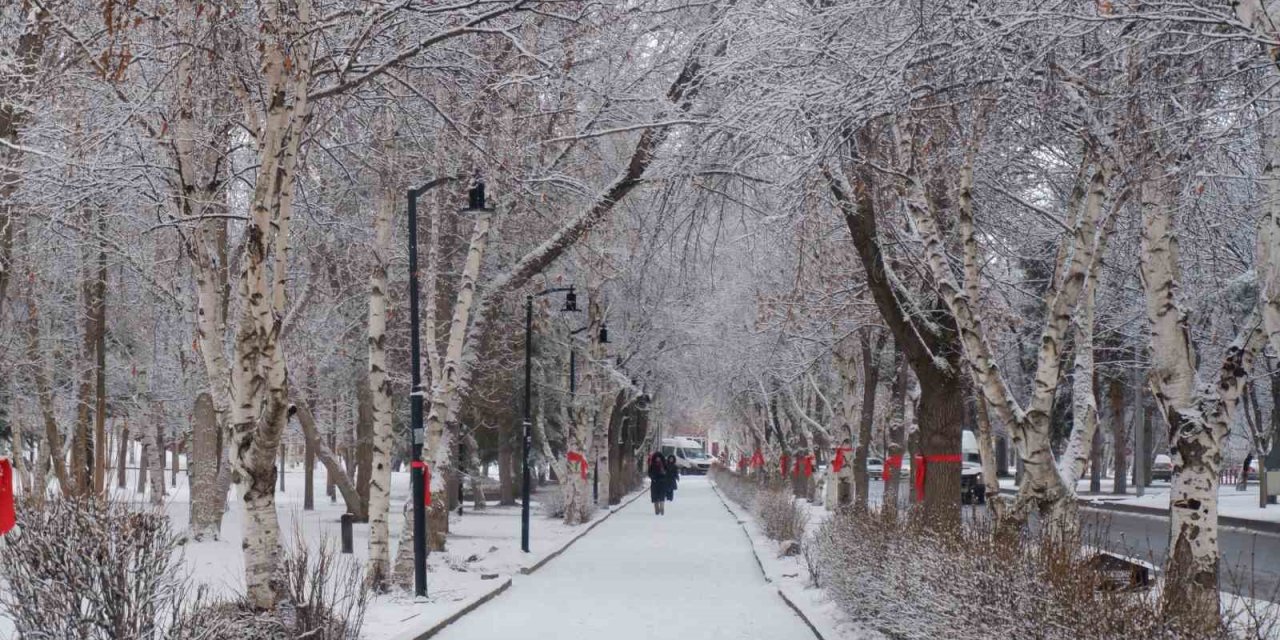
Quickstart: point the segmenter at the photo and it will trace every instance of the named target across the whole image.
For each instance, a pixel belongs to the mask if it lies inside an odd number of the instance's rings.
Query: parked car
[[[1173,467],[1171,457],[1165,454],[1158,454],[1153,462],[1151,471],[1153,480],[1171,481]]]
[[[969,461],[963,461],[961,468],[961,504],[985,504],[986,488],[982,476],[982,469],[980,464]]]
[[[874,479],[878,479],[882,477],[884,469],[884,461],[880,458],[873,458],[869,457],[867,461],[866,471]]]

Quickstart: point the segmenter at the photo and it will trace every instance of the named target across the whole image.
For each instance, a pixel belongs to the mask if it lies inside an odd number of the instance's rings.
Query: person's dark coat
[[[650,485],[651,501],[655,503],[663,502],[668,494],[666,464],[660,453],[655,453],[650,456],[647,473],[650,479]]]
[[[665,470],[667,475],[666,496],[666,501],[673,501],[674,497],[674,491],[678,488],[679,474],[679,469],[675,455],[667,455],[665,462]]]

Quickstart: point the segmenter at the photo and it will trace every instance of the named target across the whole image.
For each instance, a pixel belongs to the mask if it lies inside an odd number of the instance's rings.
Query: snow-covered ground
[[[1162,510],[1168,510],[1171,487],[1168,482],[1157,481],[1151,486],[1145,487],[1143,497],[1138,497],[1133,486],[1127,486],[1127,493],[1123,496],[1113,493],[1113,481],[1105,477],[1101,482],[1101,493],[1091,493],[1089,480],[1083,480],[1078,483],[1078,495],[1081,499],[1101,503],[1122,504]],[[1260,508],[1258,504],[1258,484],[1252,481],[1244,491],[1238,490],[1235,485],[1219,485],[1219,515],[1244,519],[1271,522],[1280,522],[1280,504]],[[1013,478],[1001,478],[1001,489],[1017,490],[1017,486]]]
[[[438,635],[439,640],[509,640],[513,638],[644,640],[683,638],[694,640],[803,640],[814,636],[802,620],[779,598],[774,587],[760,573],[748,542],[734,518],[724,509],[706,478],[683,478],[673,503],[667,505],[666,516],[654,515],[651,504],[644,498],[621,510],[545,568],[529,577],[517,577],[510,590]]]
[[[371,640],[398,637],[424,631],[500,587],[513,575],[563,548],[591,524],[570,527],[545,515],[535,492],[531,522],[531,553],[520,552],[520,508],[491,505],[484,511],[474,511],[468,501],[462,515],[452,514],[447,551],[429,555],[428,598],[424,603],[398,593],[371,599],[362,636]],[[290,468],[286,474],[286,491],[276,493],[283,542],[290,545],[297,536],[313,547],[323,544],[340,546],[340,518],[346,509],[340,497],[333,503],[325,494],[326,475],[323,466],[318,464],[314,475],[315,511],[304,511],[304,476],[301,468]],[[209,585],[214,594],[229,596],[244,592],[243,559],[241,551],[243,510],[233,491],[223,523],[221,540],[185,544],[180,552],[187,570],[197,583]],[[178,532],[185,532],[190,512],[190,497],[184,466],[176,487],[171,487],[168,469],[165,475],[167,491],[164,508]],[[401,508],[409,493],[409,473],[393,473],[390,527],[393,560],[403,522]],[[362,565],[367,560],[369,524],[355,524],[353,553],[348,557]],[[113,490],[114,498],[144,505],[148,494],[135,492],[136,469],[128,473],[129,488]],[[0,640],[14,637],[12,625],[0,610]],[[611,513],[606,509],[597,509],[592,522]],[[558,489],[549,485],[538,492],[549,496]],[[498,574],[497,578],[485,579],[481,576]]]

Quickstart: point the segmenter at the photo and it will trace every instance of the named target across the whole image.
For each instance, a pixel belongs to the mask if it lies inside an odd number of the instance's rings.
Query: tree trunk
[[[358,390],[358,402],[368,407],[368,473],[363,473],[357,484],[365,483],[363,496],[367,496],[370,533],[366,571],[367,581],[375,591],[384,590],[391,575],[389,529],[391,469],[390,462],[394,446],[392,427],[393,418],[392,391],[387,369],[385,343],[387,300],[387,266],[391,257],[391,220],[395,210],[395,201],[390,186],[384,186],[380,191],[374,223],[375,243],[369,293],[367,327],[368,369],[364,388]],[[401,546],[412,545],[412,538],[401,538]]]
[[[1127,478],[1128,466],[1126,458],[1128,429],[1125,421],[1124,400],[1126,395],[1123,383],[1119,376],[1111,379],[1109,386],[1110,403],[1112,411],[1112,430],[1114,455],[1113,482],[1113,494],[1124,495],[1127,491]]]
[[[888,444],[886,452],[886,460],[890,457],[903,455],[906,442],[905,405],[908,401],[907,396],[908,373],[905,360],[895,348],[893,362],[895,369],[891,385],[888,432]],[[892,522],[897,519],[899,504],[899,493],[901,469],[891,469],[885,482],[882,512],[888,521]]]
[[[873,337],[870,330],[863,332],[860,340],[863,371],[863,392],[857,444],[854,457],[853,466],[855,489],[855,509],[864,513],[868,508],[869,480],[867,469],[867,463],[875,414],[875,401],[879,378],[879,367],[878,360],[886,339],[882,333]],[[890,470],[890,476],[896,475],[896,470]],[[883,455],[895,455],[886,451]],[[889,464],[886,456],[883,463]]]
[[[157,404],[155,413],[156,423],[147,433],[153,433],[151,444],[152,457],[148,460],[150,468],[148,473],[151,484],[150,488],[151,492],[150,499],[152,505],[161,505],[166,494],[164,478],[166,450],[166,444],[164,435],[165,425],[163,409]]]
[[[121,428],[118,444],[118,453],[117,484],[118,488],[123,489],[127,488],[127,478],[126,474],[128,458],[131,453],[131,447],[129,430],[127,420]]]
[[[477,215],[463,269],[458,286],[443,364],[440,368],[440,376],[433,381],[426,424],[426,441],[423,455],[430,458],[431,485],[432,501],[428,516],[428,540],[432,551],[443,551],[448,530],[449,477],[454,467],[452,440],[454,436],[449,427],[453,420],[453,412],[459,401],[459,376],[462,372],[462,355],[478,277],[483,256],[487,245],[492,217],[491,213],[482,213]],[[396,580],[402,582],[412,578],[410,574]],[[435,290],[429,290],[428,297],[436,295]],[[395,570],[401,569],[398,561]]]
[[[211,396],[208,392],[202,392],[196,399],[193,411],[192,456],[189,461],[191,505],[190,516],[190,527],[193,539],[199,541],[220,539],[221,524],[226,504],[226,492],[221,490],[219,475],[223,457],[218,430],[217,415]]]
[[[144,426],[142,429],[141,448],[141,452],[138,462],[137,482],[135,487],[135,491],[140,494],[145,494],[147,490],[147,485],[148,473],[151,466],[150,460],[154,453],[154,449],[151,444],[154,439],[154,432]]]
[[[336,491],[337,482],[335,477],[326,465],[326,494],[329,498],[331,503],[336,502],[337,496],[337,489]],[[337,423],[336,418],[336,407],[333,413],[334,420],[328,432],[328,447],[331,452],[336,450],[336,431],[332,425]]]
[[[356,392],[357,404],[356,439],[354,450],[356,463],[355,483],[362,502],[369,505],[373,465],[374,447],[374,412],[370,390],[374,382],[366,377],[358,380]]]
[[[107,445],[105,420],[107,407],[106,370],[106,302],[108,273],[106,251],[100,247],[98,254],[98,270],[94,288],[95,362],[94,368],[95,380],[94,440],[94,462],[93,485],[94,495],[104,496],[107,485],[107,461],[109,454]],[[106,216],[99,214],[98,219],[98,233],[105,237],[107,233]]]
[[[343,469],[340,462],[330,449],[320,439],[313,415],[309,408],[304,405],[293,405],[295,415],[302,428],[305,438],[315,452],[316,456],[325,467],[328,475],[343,497],[348,513],[352,514],[355,522],[366,522],[368,518],[368,508],[361,500],[353,482]]]
[[[499,504],[503,506],[513,506],[517,504],[515,486],[515,456],[513,441],[516,436],[511,420],[504,420],[499,423],[498,443],[499,497]]]
[[[1223,440],[1230,429],[1255,356],[1266,341],[1257,314],[1243,322],[1244,330],[1227,350],[1214,384],[1200,386],[1197,373],[1197,359],[1186,313],[1179,304],[1179,268],[1172,212],[1175,189],[1164,178],[1144,180],[1140,191],[1143,216],[1140,266],[1150,327],[1151,389],[1169,429],[1174,471],[1170,502],[1170,538],[1162,605],[1163,613],[1192,627],[1218,628],[1220,619],[1218,524],[1218,496]]]
[[[953,507],[959,503],[960,489],[960,463],[948,461],[934,462],[929,460],[936,456],[952,456],[961,449],[966,389],[960,377],[950,378],[935,374],[928,378],[920,378],[921,396],[918,411],[920,454],[924,459],[924,469],[915,468],[920,461],[913,460],[912,476],[924,474],[924,491],[925,517],[944,527],[959,525],[959,510]]]
[[[304,511],[313,511],[315,508],[314,475],[315,465],[315,454],[314,449],[310,441],[304,438],[304,447],[303,451],[304,459]]]
[[[185,437],[175,441],[173,448],[173,456],[171,460],[171,477],[170,487],[176,489],[178,477],[180,470],[180,456],[183,450],[186,441]]]

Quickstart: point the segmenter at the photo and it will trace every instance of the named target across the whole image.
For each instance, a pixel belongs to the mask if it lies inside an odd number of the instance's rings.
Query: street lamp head
[[[477,174],[468,193],[468,205],[464,212],[487,212],[493,211],[486,206],[486,186],[482,177]]]
[[[564,312],[575,312],[579,311],[577,304],[577,297],[574,288],[571,286],[567,292],[563,309]]]
[[[602,344],[608,344],[609,342],[607,324],[602,323],[599,331],[598,338],[598,342]]]

